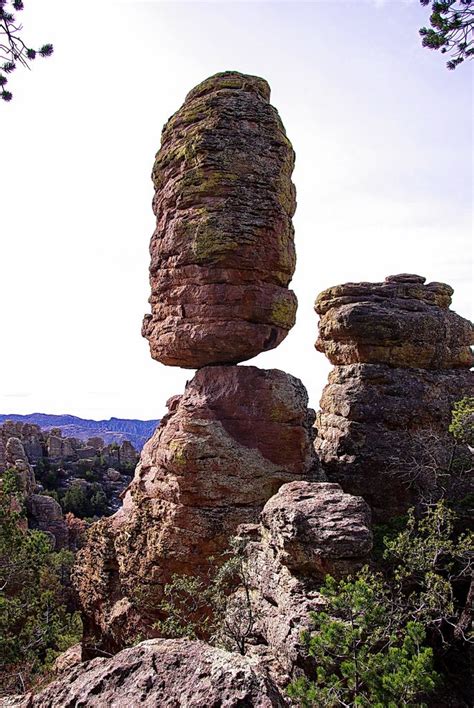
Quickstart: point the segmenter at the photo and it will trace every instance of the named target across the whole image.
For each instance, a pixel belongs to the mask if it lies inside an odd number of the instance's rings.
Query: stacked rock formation
[[[447,463],[442,458],[451,447],[448,432],[453,402],[474,394],[474,383],[469,367],[474,363],[470,347],[474,340],[472,324],[449,309],[453,289],[444,283],[425,283],[425,277],[403,274],[389,277],[382,283],[350,283],[328,289],[318,296],[314,309],[320,315],[319,332],[316,348],[325,354],[335,367],[323,392],[317,423],[317,452],[329,479],[339,482],[345,491],[363,496],[373,509],[376,520],[384,520],[403,513],[423,495],[430,496],[436,484],[433,468],[446,469]]]
[[[255,524],[265,503],[286,482],[314,478],[313,413],[309,411],[306,391],[300,381],[280,371],[233,365],[279,344],[295,321],[296,298],[287,288],[295,263],[291,217],[295,207],[295,191],[291,179],[294,154],[276,110],[269,103],[269,87],[265,80],[228,71],[206,80],[188,94],[184,104],[163,129],[162,145],[154,166],[156,230],[152,237],[150,277],[152,314],[145,317],[143,333],[149,339],[152,356],[165,364],[200,368],[182,395],[173,397],[160,427],[144,448],[134,478],[119,512],[93,526],[88,544],[81,552],[75,579],[84,612],[85,645],[115,653],[138,634],[156,636],[157,609],[165,586],[175,573],[207,577],[211,563],[218,563],[240,523]]]
[[[196,368],[211,364],[237,363],[277,346],[295,322],[296,297],[287,287],[293,275],[295,264],[292,218],[296,206],[294,186],[291,181],[294,154],[277,111],[269,104],[270,88],[264,79],[227,71],[207,79],[189,93],[183,105],[170,119],[163,129],[161,148],[156,157],[153,174],[156,193],[153,203],[158,225],[150,243],[151,260],[150,273],[152,314],[144,316],[143,335],[148,338],[152,357],[165,364]]]

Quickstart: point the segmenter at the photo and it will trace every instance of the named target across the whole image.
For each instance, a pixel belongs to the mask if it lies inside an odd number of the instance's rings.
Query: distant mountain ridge
[[[113,442],[121,443],[125,440],[129,440],[139,452],[144,444],[152,435],[160,421],[152,420],[121,419],[113,417],[108,420],[100,420],[84,419],[71,415],[53,415],[41,413],[33,413],[28,415],[12,414],[0,414],[0,424],[8,420],[19,421],[37,425],[43,429],[60,428],[64,437],[73,437],[83,440],[97,436],[102,438],[107,445]]]

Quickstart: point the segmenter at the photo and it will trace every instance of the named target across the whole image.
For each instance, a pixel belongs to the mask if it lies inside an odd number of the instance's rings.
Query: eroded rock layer
[[[470,346],[473,342],[472,324],[449,309],[453,289],[448,285],[436,282],[425,284],[425,277],[404,274],[387,277],[383,283],[349,283],[327,289],[317,297],[315,309],[320,318],[318,339],[315,347],[325,354],[334,366],[358,363],[386,364],[392,367],[401,367],[433,369],[469,368],[474,362]]]
[[[292,219],[296,203],[291,176],[294,164],[294,154],[277,111],[269,104],[270,88],[264,79],[227,71],[209,78],[192,90],[181,107],[170,119],[163,129],[161,146],[153,169],[153,179],[156,191],[153,204],[157,225],[150,244],[151,314],[145,316],[142,333],[149,340],[152,357],[165,364],[193,368],[222,363],[237,363],[277,346],[295,322],[296,297],[288,288],[295,265]]]
[[[76,582],[85,616],[87,641],[93,644],[94,638],[109,651],[116,651],[131,636],[140,631],[149,636],[152,632],[153,617],[164,586],[175,573],[205,577],[209,569],[211,556],[218,560],[240,523],[255,523],[264,504],[287,481],[313,478],[315,459],[312,443],[313,415],[307,410],[307,393],[299,380],[280,371],[231,366],[200,369],[181,395],[169,400],[169,411],[155,434],[145,446],[132,483],[124,498],[123,508],[112,517],[100,521],[91,529],[88,546],[79,553]]]
[[[317,299],[315,309],[321,316],[317,346],[336,365],[323,392],[317,422],[316,450],[329,479],[339,482],[346,491],[363,496],[371,505],[376,520],[384,520],[403,513],[422,497],[436,496],[436,488],[449,466],[453,443],[448,431],[454,402],[474,393],[473,375],[468,369],[473,359],[469,346],[473,341],[472,324],[448,309],[453,291],[448,285],[437,283],[424,284],[424,278],[413,275],[390,276],[384,283],[351,283],[326,290]]]

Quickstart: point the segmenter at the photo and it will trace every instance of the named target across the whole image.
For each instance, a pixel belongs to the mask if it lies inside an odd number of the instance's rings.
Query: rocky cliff
[[[436,470],[447,471],[452,444],[448,432],[453,402],[474,394],[474,382],[469,368],[473,361],[470,345],[474,342],[472,324],[449,309],[453,292],[449,285],[438,283],[428,283],[420,276],[403,274],[389,277],[382,283],[350,283],[328,289],[317,297],[315,309],[320,318],[316,348],[325,354],[335,366],[322,395],[317,422],[317,452],[329,479],[339,482],[345,491],[363,496],[369,503],[377,520],[384,520],[403,513],[421,498],[436,494]]]

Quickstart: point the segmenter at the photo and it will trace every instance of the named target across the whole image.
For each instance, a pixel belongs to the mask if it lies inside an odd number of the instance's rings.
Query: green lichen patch
[[[172,458],[175,465],[180,466],[185,466],[187,461],[184,450],[184,446],[181,441],[176,440],[172,440],[169,445],[169,448],[172,454]]]
[[[295,323],[296,311],[296,305],[293,299],[290,298],[286,292],[282,297],[276,300],[273,305],[271,312],[271,319],[274,324],[288,330],[292,328]]]

